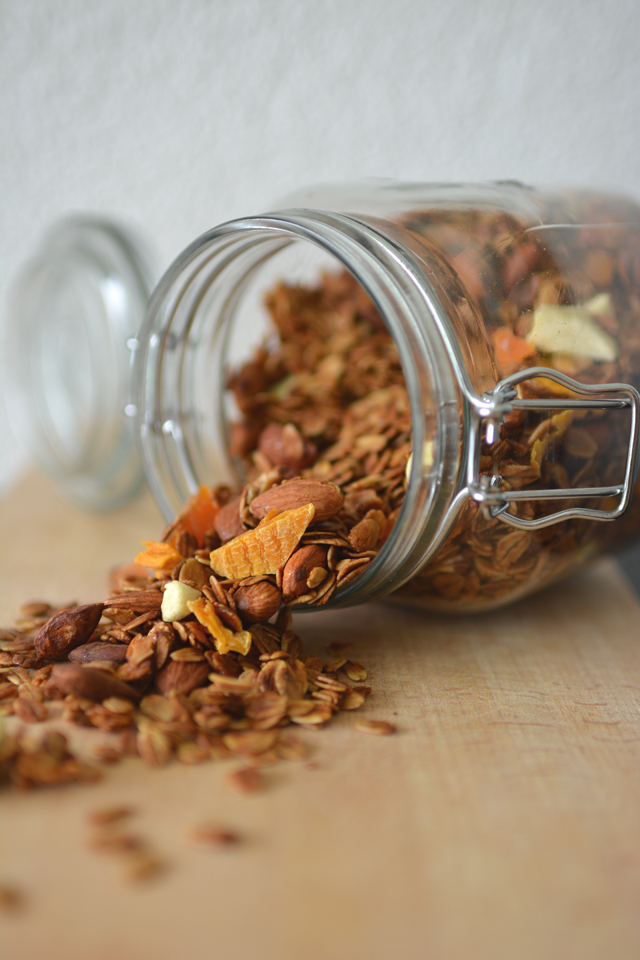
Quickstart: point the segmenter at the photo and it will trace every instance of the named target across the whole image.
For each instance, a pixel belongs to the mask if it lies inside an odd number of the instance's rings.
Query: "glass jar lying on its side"
[[[328,580],[308,587],[293,604],[343,606],[393,595],[404,602],[455,610],[481,609],[510,601],[560,576],[603,549],[617,548],[640,533],[638,497],[627,512],[634,480],[640,377],[640,208],[628,198],[582,191],[543,193],[513,182],[473,186],[405,185],[385,182],[366,187],[319,188],[296,195],[281,212],[224,224],[195,241],[170,268],[153,295],[137,353],[138,416],[146,474],[158,502],[169,520],[199,484],[226,483],[238,491],[248,479],[236,533],[259,522],[250,512],[251,497],[293,476],[336,482],[345,496],[344,509],[303,540],[332,550]],[[257,333],[256,318],[266,316],[266,301],[274,323]]]

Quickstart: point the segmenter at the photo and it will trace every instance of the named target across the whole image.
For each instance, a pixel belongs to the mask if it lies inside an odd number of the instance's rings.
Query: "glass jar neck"
[[[373,301],[396,344],[403,371],[411,411],[413,452],[404,503],[388,540],[364,573],[331,599],[329,607],[345,606],[376,599],[397,589],[418,571],[441,543],[456,514],[461,498],[465,437],[465,405],[451,359],[457,347],[441,300],[425,272],[425,263],[382,222],[321,211],[293,210],[227,223],[198,238],[169,268],[151,299],[137,354],[138,424],[144,465],[154,497],[169,520],[199,483],[241,482],[227,452],[227,427],[223,396],[229,340],[237,312],[250,282],[262,266],[294,242],[308,242],[331,256],[351,273]],[[430,445],[426,423],[436,421]]]

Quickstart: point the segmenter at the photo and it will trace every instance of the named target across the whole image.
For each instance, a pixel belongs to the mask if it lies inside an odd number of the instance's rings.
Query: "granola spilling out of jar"
[[[370,302],[348,275],[327,278],[317,290],[277,288],[269,302],[284,343],[281,358],[261,352],[232,378],[232,389],[247,420],[234,430],[233,453],[243,459],[249,480],[241,491],[201,487],[158,541],[146,541],[134,564],[114,572],[111,595],[97,603],[57,610],[41,603],[26,605],[15,627],[0,633],[0,712],[33,725],[60,714],[67,721],[119,735],[95,756],[106,763],[134,753],[151,765],[235,757],[244,763],[227,778],[231,787],[246,792],[262,787],[257,767],[281,759],[304,759],[308,747],[285,726],[320,729],[336,712],[360,709],[370,691],[365,666],[339,654],[327,662],[304,654],[300,636],[292,629],[291,606],[322,605],[369,564],[387,538],[402,501],[410,439],[409,413],[397,353]],[[37,740],[5,736],[1,757],[6,778],[23,787],[95,777],[95,769],[72,756],[65,736],[56,730]],[[313,330],[324,317],[326,335],[319,349]]]
[[[5,782],[23,788],[99,779],[100,769],[74,755],[66,734],[48,724],[38,733],[36,725],[57,719],[113,735],[94,749],[91,757],[99,763],[115,763],[127,756],[139,756],[150,766],[161,766],[174,759],[189,765],[211,759],[235,758],[243,763],[227,777],[230,786],[248,793],[261,788],[262,780],[256,767],[282,760],[302,760],[308,755],[308,745],[286,728],[319,729],[337,712],[359,709],[371,691],[364,666],[340,655],[327,662],[304,654],[300,637],[291,629],[291,611],[282,605],[272,623],[263,620],[274,613],[272,598],[254,587],[271,582],[252,577],[243,602],[197,558],[197,549],[179,562],[180,571],[152,574],[134,565],[116,571],[113,594],[99,603],[54,610],[42,602],[35,613],[27,609],[15,627],[0,632],[0,715],[22,722],[19,731],[6,733],[0,743],[0,769]],[[167,599],[173,585],[196,597],[183,610]],[[210,575],[205,579],[196,576],[190,561]]]
[[[409,401],[396,345],[370,300],[348,272],[324,275],[315,288],[280,284],[265,299],[277,334],[228,378],[239,417],[230,425],[229,448],[247,482],[240,489],[201,486],[159,540],[146,541],[134,564],[114,572],[111,595],[97,603],[56,610],[45,604],[28,604],[14,628],[0,632],[0,713],[33,726],[54,716],[116,735],[96,758],[108,763],[135,754],[151,765],[234,757],[244,764],[226,778],[232,788],[251,793],[263,785],[258,767],[282,759],[302,759],[308,748],[287,727],[320,728],[337,712],[360,709],[370,691],[365,668],[338,653],[329,663],[303,653],[301,637],[292,629],[292,608],[325,606],[340,589],[364,574],[390,537],[404,500],[412,460]],[[440,291],[460,340],[477,345],[469,374],[488,384],[531,366],[549,367],[586,383],[640,382],[640,244],[634,223],[625,224],[624,210],[576,197],[573,217],[592,225],[546,230],[499,209],[423,209],[400,222],[425,260],[439,264]],[[514,529],[470,502],[461,510],[436,555],[396,594],[404,600],[463,609],[487,607],[532,589],[640,527],[637,498],[621,525],[574,519],[535,530]],[[628,438],[627,411],[587,410],[508,413],[496,437],[481,446],[479,472],[499,480],[502,490],[566,489],[566,500],[521,502],[509,509],[522,519],[537,519],[572,503],[571,488],[611,485],[621,481]],[[7,735],[0,746],[0,763],[8,781],[23,787],[94,777],[96,770],[74,757],[63,734],[47,730],[39,740]],[[570,390],[540,376],[519,386],[520,397],[568,397]],[[392,734],[394,725],[367,717],[357,728],[368,733]],[[425,472],[433,468],[434,433],[422,452]],[[425,410],[427,426],[436,424],[436,410]]]

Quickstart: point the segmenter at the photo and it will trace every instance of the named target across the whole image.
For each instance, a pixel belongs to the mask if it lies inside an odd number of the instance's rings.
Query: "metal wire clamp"
[[[602,384],[590,385],[578,382],[558,372],[545,367],[533,367],[505,378],[481,397],[471,397],[473,413],[471,419],[467,460],[467,493],[473,500],[482,505],[488,514],[514,527],[528,529],[544,527],[566,519],[578,517],[599,520],[614,520],[624,512],[630,501],[635,475],[640,407],[640,393],[629,384]],[[483,422],[487,442],[492,445],[499,436],[499,427],[508,413],[516,410],[539,411],[582,409],[628,408],[630,412],[630,429],[624,479],[619,485],[567,489],[501,490],[502,478],[499,474],[480,476],[479,463]],[[508,512],[510,504],[516,502],[561,499],[584,499],[599,497],[620,497],[615,509],[601,510],[576,506],[533,520],[519,518]],[[517,396],[517,384],[540,377],[554,381],[587,398],[537,399],[522,399]],[[618,394],[607,399],[603,394]]]

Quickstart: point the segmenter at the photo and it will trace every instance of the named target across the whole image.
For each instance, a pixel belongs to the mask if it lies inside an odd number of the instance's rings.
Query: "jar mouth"
[[[107,511],[127,501],[141,489],[144,480],[134,430],[131,380],[137,336],[157,274],[154,255],[131,229],[100,216],[74,215],[54,223],[11,290],[12,326],[7,328],[7,375],[12,381],[12,418],[33,460],[52,478],[63,494],[85,508]]]
[[[297,265],[297,283],[301,272],[313,283],[320,279],[318,263],[346,268],[372,300],[396,343],[409,398],[412,426],[412,461],[405,497],[398,518],[386,542],[362,574],[333,595],[325,606],[335,608],[377,599],[403,585],[427,561],[458,490],[462,432],[459,389],[442,339],[444,312],[435,293],[409,251],[399,248],[371,223],[347,215],[305,210],[296,210],[226,223],[200,237],[170,266],[151,299],[136,360],[138,426],[142,457],[149,485],[168,522],[201,482],[209,485],[242,481],[227,451],[228,417],[224,391],[225,366],[233,352],[233,327],[250,300],[248,292],[266,288],[292,250],[303,251],[302,266]],[[435,420],[432,457],[427,457],[428,418]],[[438,314],[439,323],[427,321]],[[316,609],[302,605],[295,610]]]

